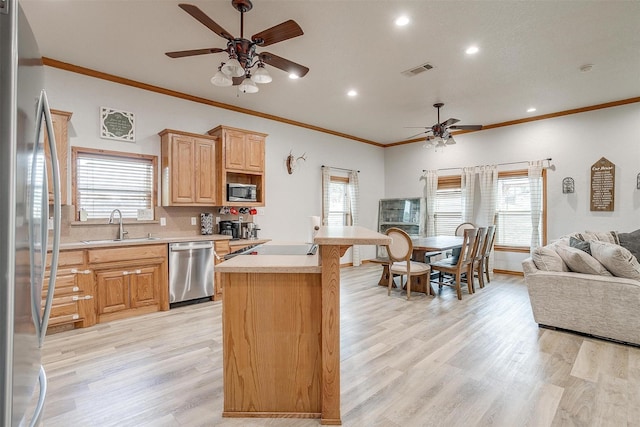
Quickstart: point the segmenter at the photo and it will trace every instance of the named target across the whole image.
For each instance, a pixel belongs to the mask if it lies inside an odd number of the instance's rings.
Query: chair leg
[[[408,275],[407,278],[407,300],[410,300],[411,292],[411,287],[412,277]]]
[[[487,279],[487,283],[490,283],[489,266],[489,260],[488,258],[484,260],[484,264],[483,269]]]
[[[466,275],[467,277],[467,283],[469,295],[474,293],[474,277],[473,264],[469,264]]]
[[[461,286],[461,273],[457,272],[456,271],[455,278],[455,288],[457,293],[457,297],[460,301],[462,299]]]
[[[480,288],[484,288],[483,268],[483,263],[481,260],[478,265],[477,270],[479,286]]]
[[[388,296],[390,296],[392,284],[393,282],[393,275],[389,270],[388,279]]]

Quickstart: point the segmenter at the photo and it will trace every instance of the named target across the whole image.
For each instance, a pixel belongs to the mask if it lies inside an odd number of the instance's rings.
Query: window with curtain
[[[526,170],[518,171],[500,172],[498,176],[498,190],[496,202],[496,227],[495,244],[501,246],[530,248],[531,242],[532,224],[531,199],[532,195],[528,176]],[[543,198],[544,191],[534,197],[541,197],[540,230],[544,230],[543,223],[545,204]],[[542,182],[544,187],[545,181],[543,172]]]
[[[78,213],[80,209],[86,210],[88,219],[108,218],[112,210],[119,209],[122,213],[123,218],[137,218],[138,209],[153,209],[156,201],[155,184],[157,157],[155,156],[87,149],[79,147],[73,147],[73,176],[75,192],[73,196],[73,202]]]
[[[331,176],[329,183],[329,209],[327,225],[352,225],[351,211],[348,190],[348,177]]]
[[[436,193],[434,221],[435,225],[435,235],[454,235],[456,227],[462,222],[462,201],[461,180],[460,176],[438,177],[438,188]]]

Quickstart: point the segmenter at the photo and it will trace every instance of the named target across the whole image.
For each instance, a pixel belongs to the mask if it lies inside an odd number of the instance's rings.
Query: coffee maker
[[[223,235],[233,236],[232,237],[232,238],[236,238],[233,233],[233,222],[231,221],[220,221],[219,226],[219,233]]]

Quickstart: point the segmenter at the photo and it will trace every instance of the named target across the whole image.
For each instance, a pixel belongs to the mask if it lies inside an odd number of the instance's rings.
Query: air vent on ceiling
[[[434,68],[434,66],[428,63],[424,63],[424,64],[418,66],[402,72],[401,74],[407,77],[411,77]]]

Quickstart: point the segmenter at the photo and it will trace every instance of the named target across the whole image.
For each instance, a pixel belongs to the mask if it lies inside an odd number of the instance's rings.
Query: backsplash
[[[208,208],[204,207],[155,207],[155,221],[137,221],[133,219],[125,219],[123,224],[124,230],[128,232],[125,238],[137,238],[150,236],[157,237],[197,236],[201,235],[200,220],[200,214],[205,212],[214,214],[214,235],[219,233],[215,220],[218,216],[221,221],[231,220],[235,221],[239,220],[239,215],[225,214],[219,214],[219,207]],[[75,210],[73,205],[64,205],[62,211],[61,243],[77,242],[84,240],[96,240],[117,238],[118,224],[107,224],[107,218],[102,222],[91,221],[81,222],[75,220]],[[253,222],[253,215],[242,215],[244,222]],[[165,218],[166,226],[160,226],[160,218]],[[196,225],[191,225],[191,218],[196,218]]]

